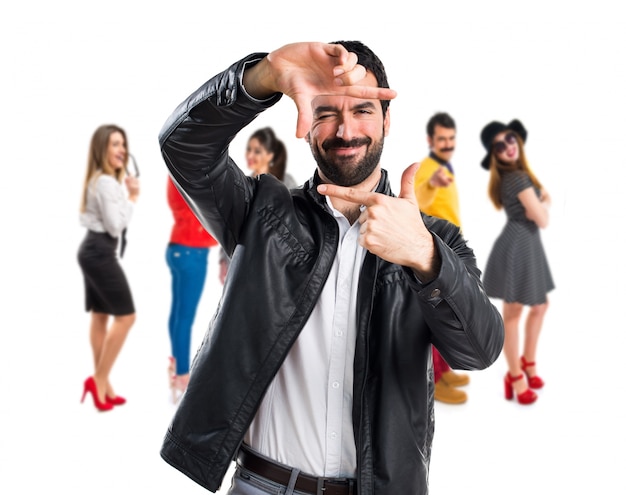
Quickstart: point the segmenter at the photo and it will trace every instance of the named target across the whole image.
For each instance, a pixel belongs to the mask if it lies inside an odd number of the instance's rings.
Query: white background
[[[520,119],[528,129],[527,154],[531,165],[554,199],[550,227],[542,233],[556,283],[539,350],[539,368],[547,384],[535,406],[525,407],[503,400],[504,357],[486,371],[472,372],[468,403],[461,406],[438,405],[430,484],[432,494],[625,493],[622,365],[624,321],[623,204],[625,48],[623,18],[613,1],[548,1],[348,2],[225,2],[192,0],[139,2],[114,0],[99,2],[3,2],[0,13],[2,179],[0,183],[2,312],[0,394],[0,493],[35,493],[47,490],[69,493],[205,493],[203,489],[159,459],[159,448],[173,410],[167,388],[169,277],[164,255],[172,220],[164,198],[166,173],[157,142],[158,131],[175,106],[213,74],[253,51],[269,51],[287,42],[359,39],[371,47],[385,63],[391,87],[399,92],[391,107],[392,124],[382,160],[398,193],[401,170],[428,154],[424,127],[432,112],[447,111],[457,120],[457,150],[453,158],[460,192],[463,228],[482,268],[505,215],[495,211],[486,197],[487,174],[479,165],[484,153],[478,134],[488,121]],[[109,122],[124,126],[141,171],[142,192],[129,233],[129,245],[123,263],[136,300],[138,319],[115,367],[111,381],[129,403],[107,414],[97,413],[91,403],[79,404],[83,380],[92,373],[82,281],[75,254],[85,231],[78,225],[78,208],[90,136],[97,126]],[[233,142],[231,155],[243,164],[246,137],[259,126],[272,125],[289,147],[289,172],[302,183],[315,169],[307,144],[295,139],[296,106],[286,98],[260,117]],[[200,341],[219,296],[215,250],[194,331],[194,346]]]

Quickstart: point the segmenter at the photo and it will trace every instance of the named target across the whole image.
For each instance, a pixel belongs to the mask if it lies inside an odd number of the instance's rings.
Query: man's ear
[[[304,137],[305,141],[310,144],[310,132],[307,132]]]
[[[386,138],[389,134],[390,124],[390,113],[391,109],[388,107],[385,115],[383,125],[384,135]]]

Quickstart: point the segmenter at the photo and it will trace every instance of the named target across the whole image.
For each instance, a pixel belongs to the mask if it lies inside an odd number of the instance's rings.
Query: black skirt
[[[79,248],[78,255],[78,261],[83,275],[85,288],[85,310],[119,316],[127,315],[135,313],[134,303],[128,282],[117,257],[116,251],[118,243],[118,239],[111,236],[107,233],[98,233],[88,230],[86,235]]]

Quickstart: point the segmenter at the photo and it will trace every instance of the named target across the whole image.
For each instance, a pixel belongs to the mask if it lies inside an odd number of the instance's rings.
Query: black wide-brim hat
[[[527,131],[523,125],[519,120],[515,119],[505,125],[501,122],[493,121],[486,125],[481,132],[480,137],[483,145],[488,152],[481,162],[481,166],[487,171],[489,168],[489,159],[495,136],[504,131],[510,130],[518,134],[525,144],[527,136]]]

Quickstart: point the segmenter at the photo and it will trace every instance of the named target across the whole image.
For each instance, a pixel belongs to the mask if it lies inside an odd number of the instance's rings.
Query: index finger
[[[350,187],[345,187],[332,184],[321,184],[317,186],[317,190],[320,194],[333,197],[354,203],[355,204],[367,206],[372,206],[375,202],[376,197],[378,193],[360,190]]]
[[[345,86],[345,91],[343,94],[347,96],[363,99],[367,99],[390,100],[396,98],[397,93],[394,89],[378,87],[371,86],[352,85],[348,86]]]

